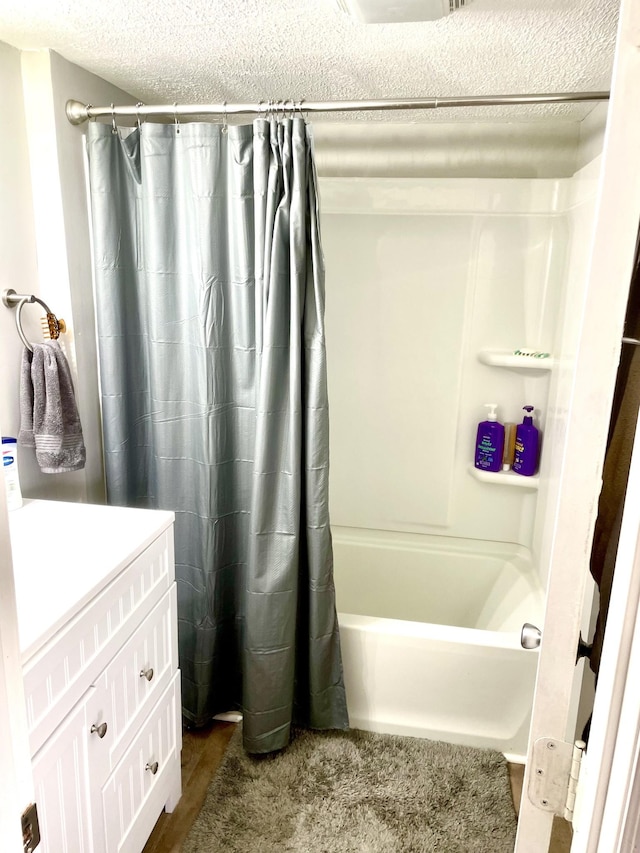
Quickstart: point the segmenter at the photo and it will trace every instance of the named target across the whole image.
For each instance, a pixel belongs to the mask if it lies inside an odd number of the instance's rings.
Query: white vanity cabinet
[[[43,853],[140,853],[162,809],[173,810],[181,794],[181,708],[177,648],[177,617],[173,549],[173,514],[169,512],[28,500],[10,519],[20,638],[34,779]]]

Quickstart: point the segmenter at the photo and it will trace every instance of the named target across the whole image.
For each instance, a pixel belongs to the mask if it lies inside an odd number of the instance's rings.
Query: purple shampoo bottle
[[[539,446],[539,431],[533,424],[533,418],[531,414],[534,410],[533,406],[527,405],[522,408],[528,413],[524,416],[523,423],[517,426],[513,470],[517,473],[524,476],[531,476],[535,474],[538,466]]]
[[[498,404],[486,404],[486,407],[490,410],[486,420],[479,423],[477,431],[475,455],[475,467],[482,470],[493,472],[501,471],[502,465],[504,442],[504,426],[497,421],[496,408]]]

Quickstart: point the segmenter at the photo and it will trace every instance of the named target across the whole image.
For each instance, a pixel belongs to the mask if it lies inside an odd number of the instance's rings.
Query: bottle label
[[[477,465],[484,468],[493,467],[497,449],[490,435],[484,435],[478,444],[477,449]]]
[[[525,446],[522,440],[516,441],[513,466],[513,470],[520,474],[531,475],[534,473],[534,469],[529,458],[525,453]]]
[[[14,457],[8,454],[3,454],[3,466],[6,467],[10,465],[14,462]]]

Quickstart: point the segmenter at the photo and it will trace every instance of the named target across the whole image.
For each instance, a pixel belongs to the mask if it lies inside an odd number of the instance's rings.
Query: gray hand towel
[[[35,443],[33,433],[33,411],[34,401],[33,384],[31,378],[31,374],[32,352],[25,347],[23,351],[21,367],[19,397],[20,409],[20,427],[18,435],[18,444],[27,447],[35,447]]]
[[[86,454],[69,365],[57,341],[49,341],[42,344],[33,344],[33,353],[24,348],[21,373],[20,402],[21,423],[18,440],[21,445],[35,447],[37,460],[42,473],[62,473],[83,468],[86,460]]]

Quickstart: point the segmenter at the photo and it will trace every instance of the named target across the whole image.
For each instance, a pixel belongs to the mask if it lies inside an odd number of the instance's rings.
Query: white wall
[[[323,177],[481,177],[548,178],[569,177],[576,171],[582,123],[541,121],[533,123],[451,122],[418,123],[358,121],[324,123],[320,120],[313,124],[318,174]],[[597,122],[592,121],[590,128],[595,135]]]
[[[84,173],[84,129],[69,125],[64,110],[65,102],[71,97],[89,103],[133,103],[132,97],[50,51],[40,51],[25,51],[22,55],[22,65],[32,181],[36,238],[40,275],[41,295],[54,311],[67,321],[68,330],[61,340],[73,369],[77,400],[87,451],[87,462],[84,471],[36,480],[38,485],[27,493],[40,497],[99,502],[104,501],[104,485],[93,296],[87,197]]]
[[[552,525],[559,485],[557,476],[563,464],[568,411],[567,402],[570,396],[578,344],[578,320],[582,313],[595,218],[607,115],[607,103],[598,105],[581,124],[577,160],[580,167],[571,180],[567,214],[571,239],[561,317],[554,348],[561,356],[550,390],[550,415],[548,428],[553,431],[556,439],[548,456],[547,468],[551,474],[543,479],[539,496],[533,543],[534,557],[540,566],[548,566],[550,542],[544,537],[544,525]],[[575,730],[567,732],[567,739],[580,738],[593,708],[595,692],[595,679],[586,659],[582,659],[575,668],[572,695],[573,709],[569,715],[570,720],[577,720]],[[582,614],[581,634],[588,643],[593,637],[598,607],[598,592],[590,575],[586,578]]]
[[[12,288],[18,292],[39,293],[39,285],[25,114],[22,91],[20,52],[0,42],[0,114],[8,119],[0,136],[0,289]],[[5,413],[4,434],[16,436],[19,424],[18,404],[19,370],[23,347],[15,328],[14,311],[7,309],[0,302],[0,363],[2,367],[2,381],[0,385],[0,402]],[[22,486],[27,494],[37,485],[39,474],[25,462],[23,451],[19,451]],[[28,306],[23,311],[26,329],[39,334],[39,313]]]
[[[559,477],[564,461],[567,409],[572,387],[579,340],[579,323],[583,313],[586,294],[585,289],[595,217],[601,158],[597,157],[591,164],[582,168],[565,186],[565,216],[568,227],[568,254],[561,301],[558,307],[558,324],[552,345],[556,358],[549,395],[548,439],[545,443],[541,468],[541,481],[535,530],[532,544],[536,561],[544,566],[548,556],[543,552],[544,528],[552,523]]]
[[[14,117],[11,131],[0,138],[0,253],[4,259],[1,287],[13,287],[16,291],[36,294],[67,322],[68,330],[60,340],[71,366],[87,452],[87,464],[83,471],[57,475],[43,475],[39,470],[32,450],[19,448],[19,461],[22,490],[26,497],[103,502],[104,489],[89,229],[84,170],[84,131],[69,124],[63,111],[66,100],[73,97],[92,103],[133,103],[132,97],[50,51],[18,51],[0,43],[0,107],[3,115]],[[3,370],[2,394],[6,413],[5,434],[16,435],[19,427],[18,388],[22,346],[14,327],[15,312],[0,305],[0,354]],[[23,324],[31,340],[41,340],[39,306],[28,305],[22,311]]]
[[[15,607],[15,595],[5,495],[4,488],[0,488],[0,836],[3,850],[12,853],[22,850],[19,816],[33,798],[28,742]],[[28,161],[26,149],[26,132],[22,93],[19,52],[0,42],[0,113],[7,120],[0,135],[0,288],[28,289],[31,293],[37,290],[37,271]],[[0,363],[2,367],[2,382],[0,386],[0,426],[3,434],[15,434],[17,423],[15,412],[18,389],[18,376],[14,366],[21,354],[21,346],[13,325],[12,313],[0,305]]]
[[[608,102],[599,102],[579,125],[579,135],[576,168],[577,172],[594,161],[602,153],[608,113]]]

